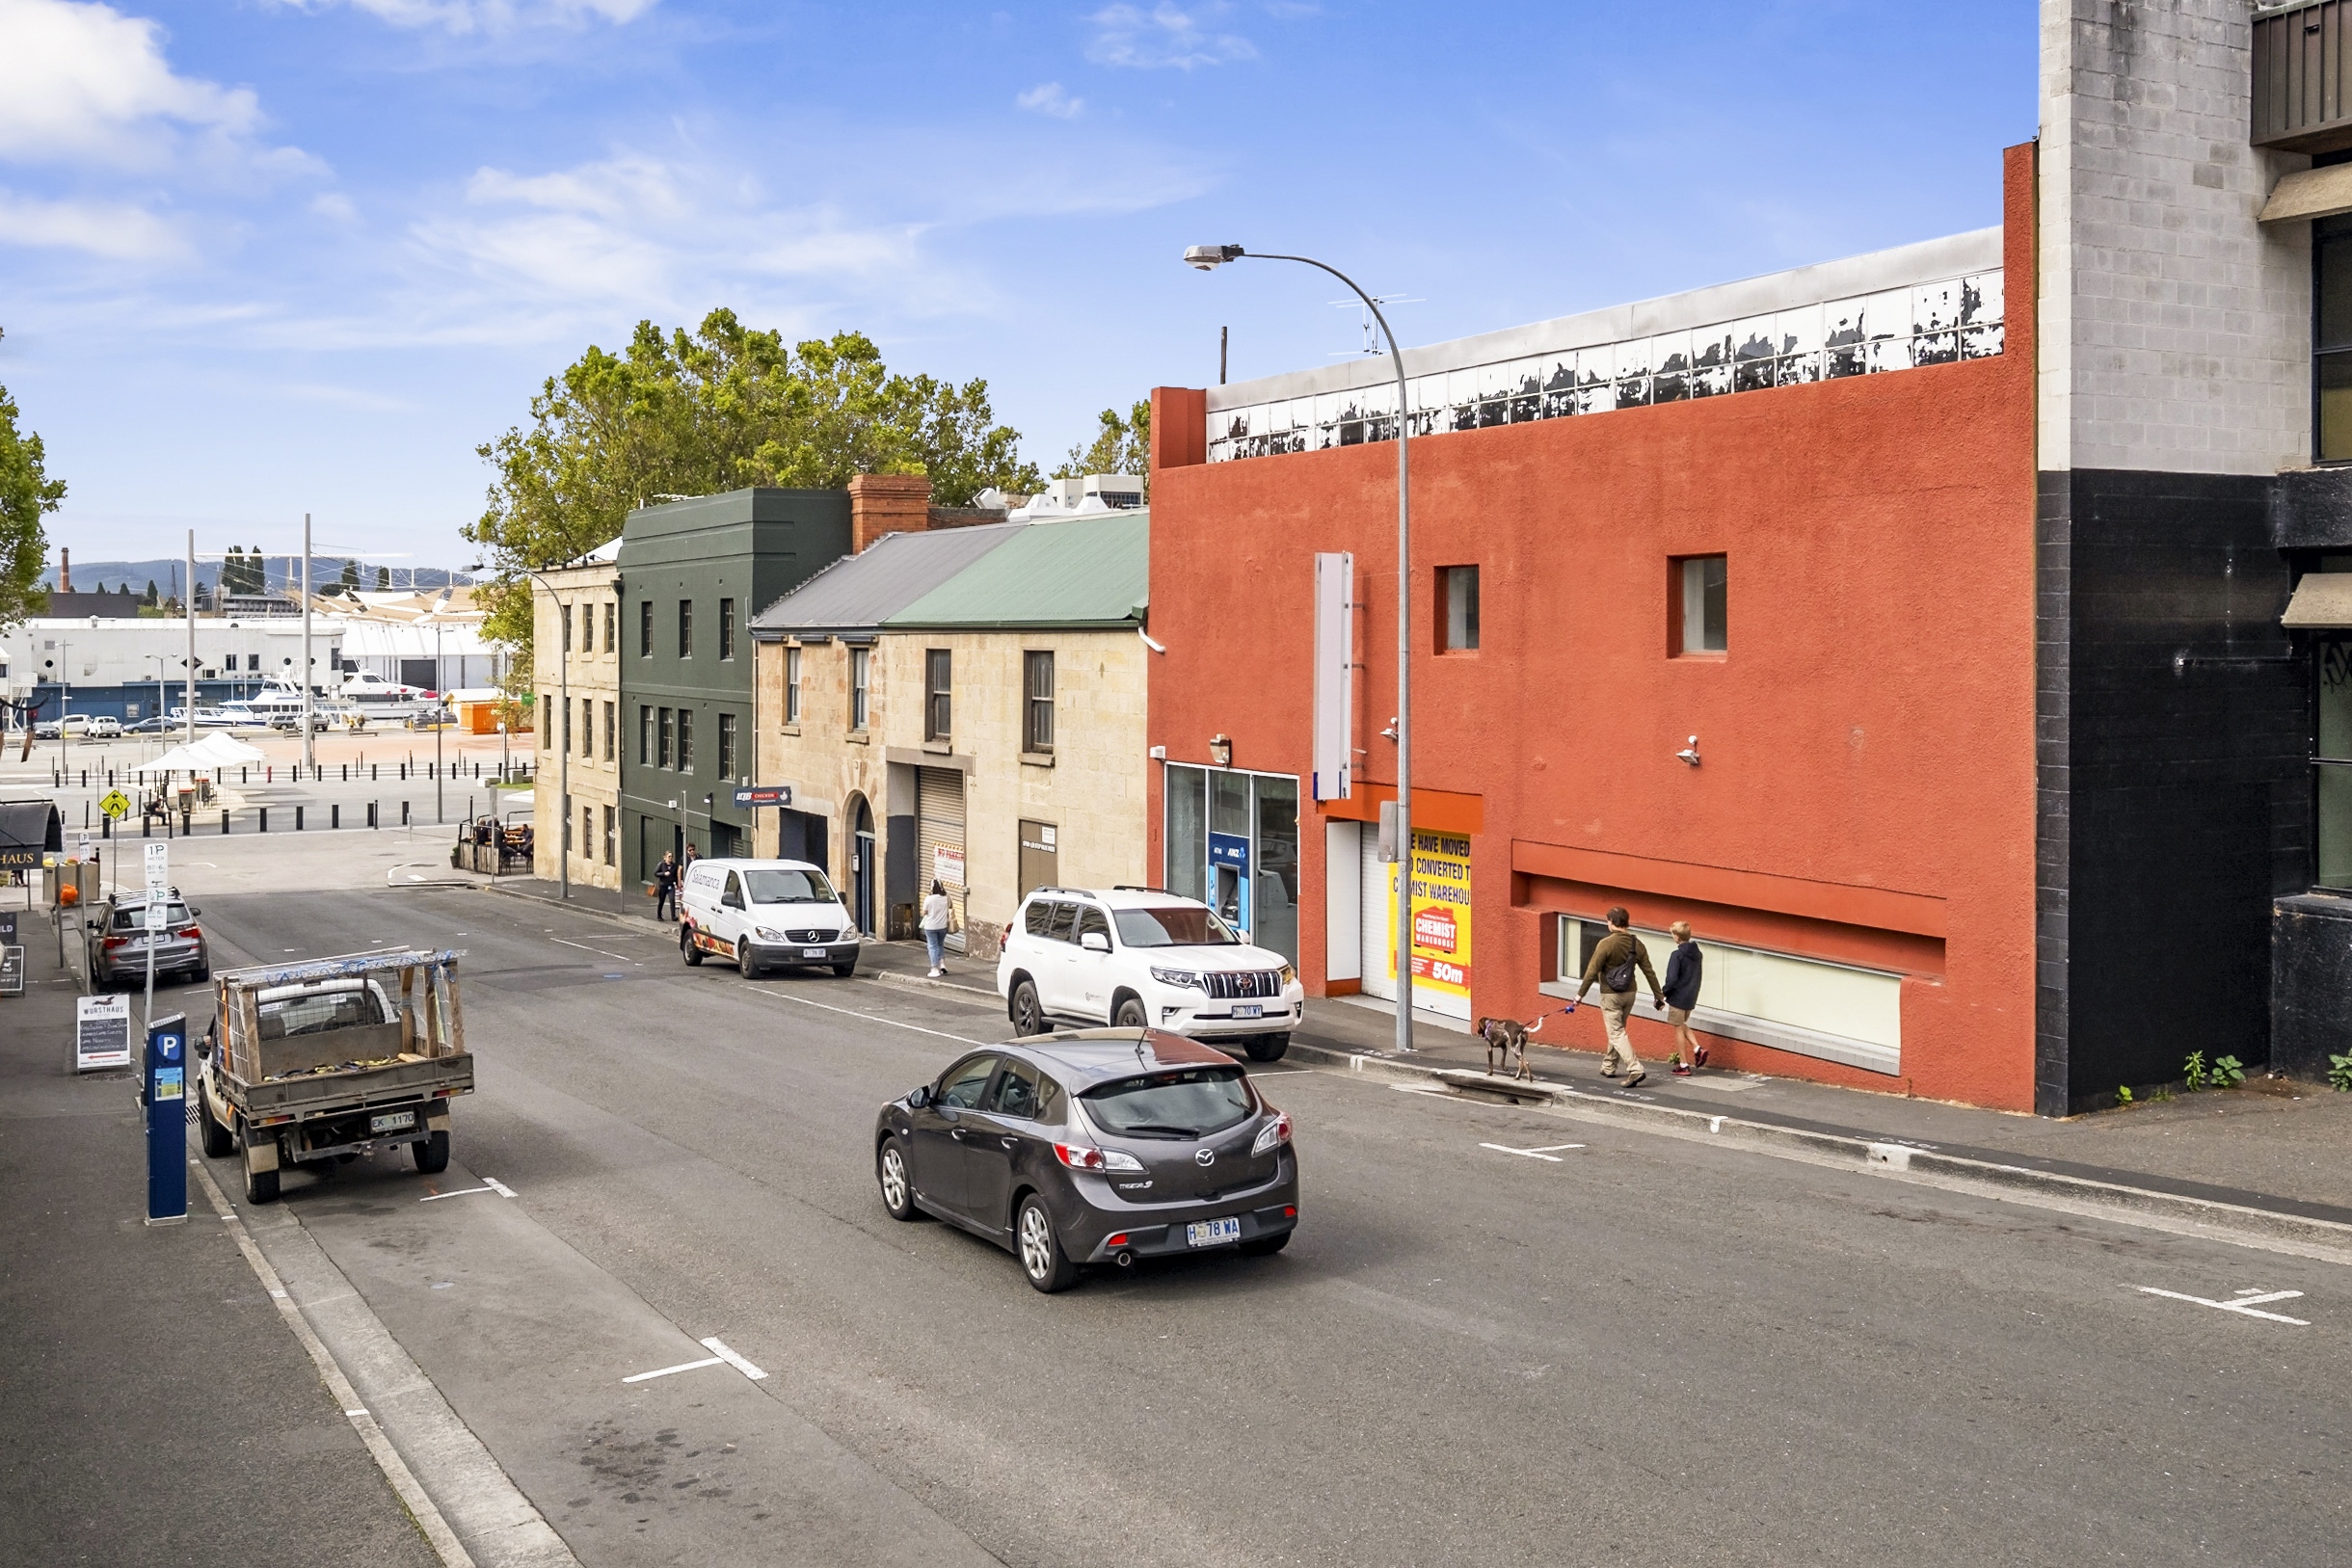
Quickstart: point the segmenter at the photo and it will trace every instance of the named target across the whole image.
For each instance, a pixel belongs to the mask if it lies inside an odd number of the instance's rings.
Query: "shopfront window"
[[[1297,959],[1299,847],[1297,779],[1171,764],[1165,770],[1166,865],[1163,883],[1170,891],[1205,902],[1257,944],[1278,951],[1294,962]]]
[[[2330,635],[2314,642],[2316,729],[2313,753],[2316,863],[2313,882],[2324,889],[2352,889],[2352,637]]]
[[[2318,221],[2313,227],[2314,302],[2313,328],[2315,455],[2320,462],[2352,461],[2352,217]]]

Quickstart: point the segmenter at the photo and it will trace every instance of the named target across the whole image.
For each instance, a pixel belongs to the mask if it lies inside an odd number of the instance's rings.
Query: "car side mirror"
[[[1109,938],[1103,933],[1090,931],[1081,936],[1081,945],[1083,950],[1100,953],[1109,953],[1111,949]]]
[[[189,917],[194,918],[200,917],[201,912],[200,907],[189,904],[188,909]]]
[[[931,1086],[927,1084],[917,1087],[905,1098],[910,1108],[922,1108],[931,1103],[932,1095]]]

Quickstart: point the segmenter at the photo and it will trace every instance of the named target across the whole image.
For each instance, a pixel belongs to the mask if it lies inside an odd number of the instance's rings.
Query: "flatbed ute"
[[[449,1100],[473,1091],[473,1063],[465,1044],[457,970],[461,951],[407,949],[216,972],[214,1023],[199,1046],[198,1097],[204,1153],[214,1157],[242,1153],[247,1201],[266,1204],[279,1196],[281,1170],[288,1164],[353,1158],[382,1144],[409,1143],[419,1172],[439,1173],[449,1161]]]

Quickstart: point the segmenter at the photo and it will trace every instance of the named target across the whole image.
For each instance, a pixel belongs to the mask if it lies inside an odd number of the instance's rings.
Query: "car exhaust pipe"
[[[1114,1264],[1122,1270],[1132,1270],[1135,1262],[1134,1255],[1131,1250],[1123,1248],[1113,1253],[1111,1259]]]

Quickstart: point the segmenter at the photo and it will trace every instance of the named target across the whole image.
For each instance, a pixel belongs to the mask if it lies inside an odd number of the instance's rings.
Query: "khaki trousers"
[[[1626,1023],[1636,1000],[1637,992],[1613,993],[1603,990],[1598,994],[1597,1003],[1602,1015],[1608,1042],[1604,1070],[1629,1076],[1644,1071],[1631,1046]]]

